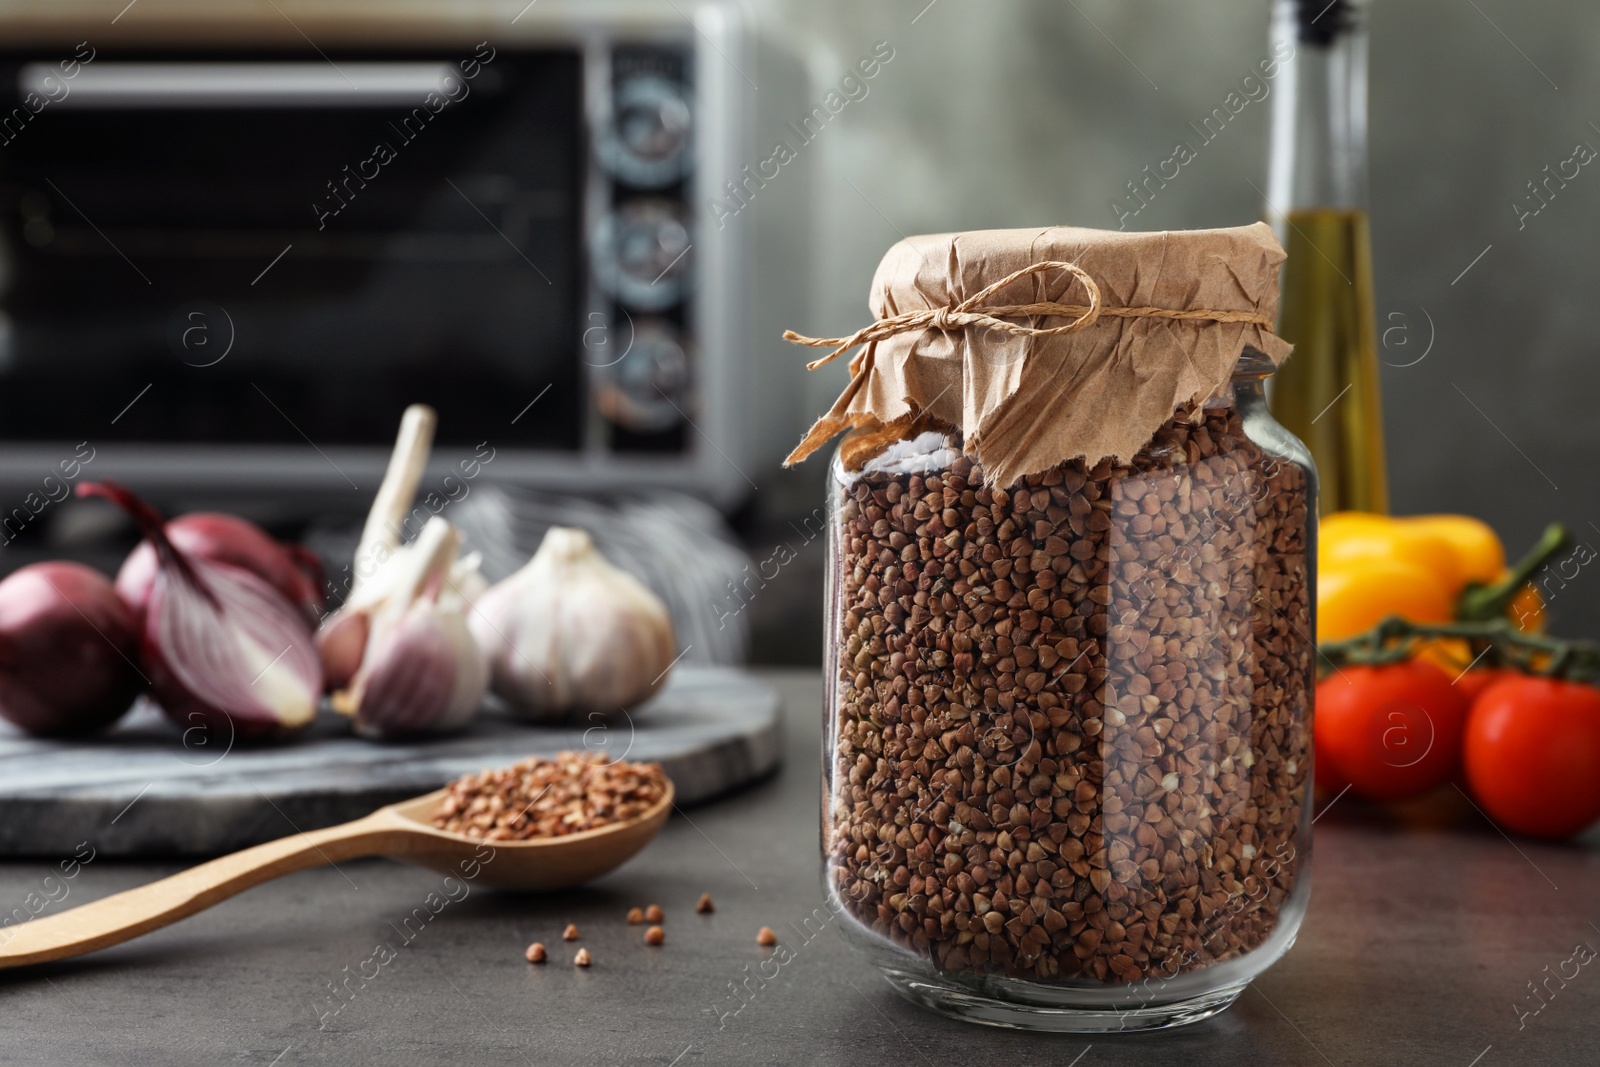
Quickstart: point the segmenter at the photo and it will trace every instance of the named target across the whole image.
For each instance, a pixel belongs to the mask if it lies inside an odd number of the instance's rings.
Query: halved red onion
[[[135,663],[140,639],[137,621],[106,578],[91,568],[72,562],[42,562],[23,567],[0,582],[0,716],[35,736],[89,733],[110,725],[125,713],[144,683]]]
[[[159,514],[121,486],[107,482],[79,485],[78,493],[109,498],[134,517],[152,546],[159,566],[146,598],[141,651],[153,694],[167,716],[186,730],[200,728],[218,742],[281,737],[309,724],[315,715],[322,686],[321,664],[311,631],[301,611],[274,586],[244,567],[188,554],[173,543]]]
[[[262,578],[300,608],[313,626],[317,623],[325,600],[320,562],[303,546],[280,543],[258,526],[240,517],[222,513],[194,512],[165,521],[165,534],[174,546],[189,557],[209,559],[245,569]],[[127,557],[116,577],[116,589],[136,612],[142,613],[160,566],[153,542],[145,540]]]

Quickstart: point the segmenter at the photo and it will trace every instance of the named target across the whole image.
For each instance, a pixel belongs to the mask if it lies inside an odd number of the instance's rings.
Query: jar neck
[[[1270,53],[1279,60],[1281,68],[1272,109],[1270,164],[1267,196],[1269,215],[1275,227],[1281,227],[1283,214],[1320,207],[1362,211],[1366,208],[1367,102],[1367,0],[1274,0],[1270,34]]]
[[[1242,382],[1262,382],[1275,373],[1277,368],[1269,356],[1252,346],[1246,346],[1234,367],[1231,380],[1236,385]]]
[[[1266,354],[1252,347],[1245,347],[1235,367],[1230,381],[1231,387],[1228,394],[1234,406],[1243,409],[1257,405],[1265,406],[1265,381],[1276,371],[1276,366]]]

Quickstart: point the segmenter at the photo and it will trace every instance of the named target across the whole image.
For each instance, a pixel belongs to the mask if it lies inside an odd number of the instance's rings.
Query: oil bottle
[[[1271,25],[1272,53],[1282,63],[1273,103],[1266,213],[1288,253],[1282,278],[1278,334],[1295,345],[1295,352],[1275,376],[1269,403],[1276,418],[1309,446],[1321,478],[1320,511],[1324,516],[1337,510],[1388,511],[1388,498],[1366,198],[1367,59],[1366,0],[1275,0]]]

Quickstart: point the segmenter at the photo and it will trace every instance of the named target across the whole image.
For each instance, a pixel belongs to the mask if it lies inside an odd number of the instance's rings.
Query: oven
[[[750,487],[728,465],[747,445],[741,354],[748,268],[744,228],[707,225],[702,207],[748,155],[747,36],[734,9],[717,3],[483,2],[205,4],[177,0],[137,0],[115,16],[102,5],[9,4],[0,13],[0,482],[17,491],[88,448],[94,476],[119,478],[155,494],[274,491],[310,507],[376,486],[403,407],[423,401],[438,409],[437,465],[493,456],[483,469],[496,479],[557,489],[675,488],[732,508]]]

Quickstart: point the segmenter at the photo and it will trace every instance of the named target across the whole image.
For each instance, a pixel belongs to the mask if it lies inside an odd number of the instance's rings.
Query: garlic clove
[[[354,608],[346,608],[331,614],[323,623],[316,633],[317,644],[323,665],[325,686],[330,691],[346,688],[359,669],[370,633],[370,617],[367,611]]]
[[[393,736],[420,732],[447,699],[454,683],[455,666],[451,659],[449,649],[441,640],[426,611],[392,633],[371,659],[369,677],[354,712],[354,725],[357,732],[369,736]]]
[[[323,653],[341,673],[348,669],[353,650],[359,645],[359,664],[330,699],[335,710],[354,717],[357,731],[372,737],[458,729],[477,712],[488,685],[490,667],[462,617],[465,599],[452,585],[452,572],[463,582],[476,570],[472,558],[458,559],[460,536],[447,520],[432,518],[414,542],[403,547],[351,599],[356,602],[328,620],[321,635]]]
[[[476,711],[487,687],[489,667],[458,613],[440,610],[433,602],[416,601],[370,653],[364,667],[365,679],[355,711],[355,730],[366,735],[385,736],[456,729],[464,725]]]
[[[489,657],[493,690],[522,715],[536,719],[556,718],[578,712],[618,713],[647,699],[659,688],[676,654],[670,617],[664,604],[641,583],[602,558],[586,531],[555,526],[527,565],[480,596],[468,621]]]

